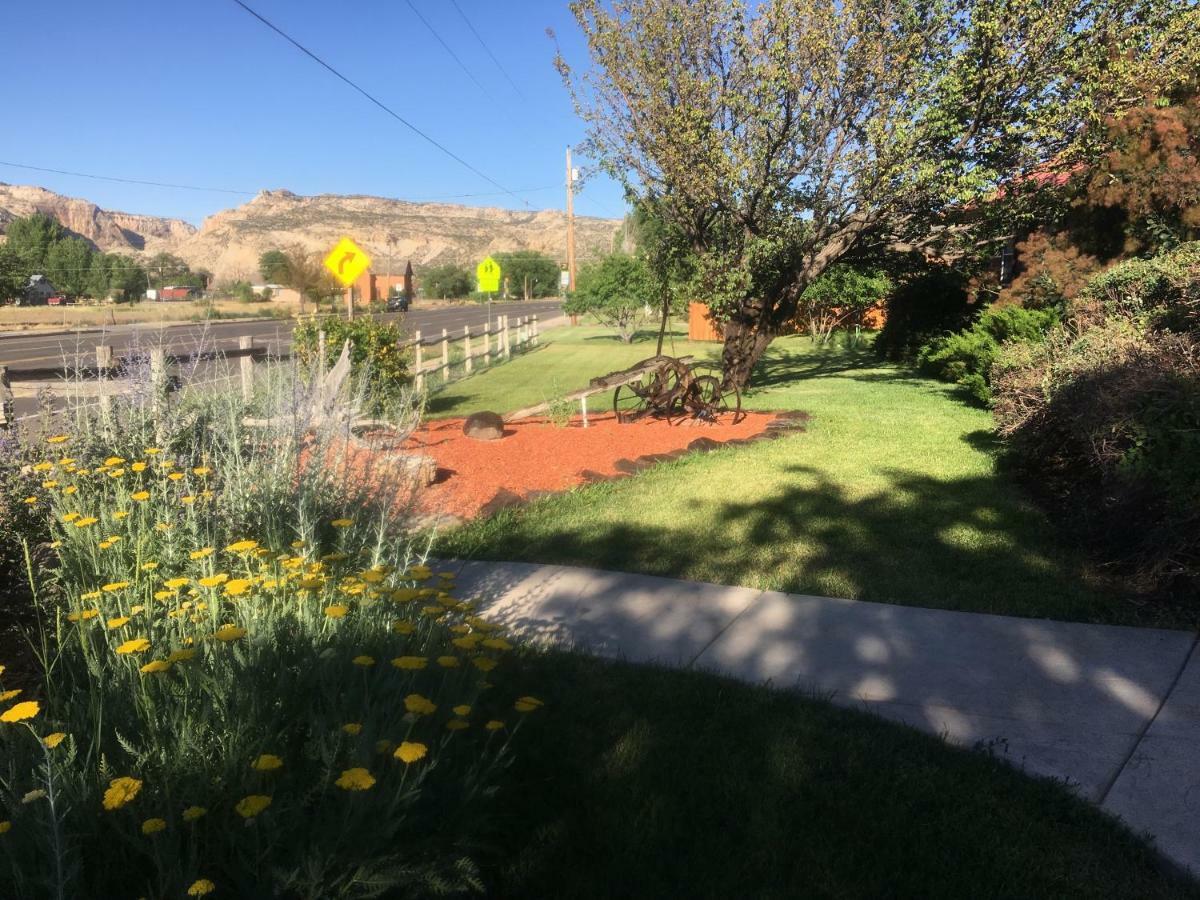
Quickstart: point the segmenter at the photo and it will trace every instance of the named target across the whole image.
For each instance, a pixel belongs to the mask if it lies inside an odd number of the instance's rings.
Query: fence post
[[[0,366],[0,428],[8,429],[14,422],[13,398],[7,366]]]
[[[150,370],[153,417],[155,421],[156,437],[156,442],[162,443],[166,432],[165,421],[167,393],[169,386],[169,375],[165,350],[160,347],[150,350]]]
[[[503,354],[505,359],[509,358],[511,354],[511,334],[508,315],[506,313],[503,317]]]
[[[415,384],[418,391],[424,391],[424,376],[423,369],[424,365],[423,354],[423,347],[421,341],[421,333],[418,329],[414,334],[415,351],[414,364],[416,376],[415,377]]]
[[[526,349],[526,346],[528,342],[528,316],[522,316],[519,320],[519,344],[522,350]]]
[[[448,332],[444,327],[442,330],[442,373],[443,383],[448,382],[450,377]]]
[[[254,358],[248,353],[239,358],[239,364],[243,402],[248,405],[252,399],[253,392]],[[241,336],[238,340],[239,351],[251,351],[254,346],[254,336]]]
[[[317,356],[319,369],[318,372],[318,377],[323,379],[326,371],[326,356],[327,352],[326,341],[326,333],[323,329],[318,331],[318,352]]]
[[[490,337],[490,321],[485,328],[483,334],[483,350],[482,359],[484,365],[490,365],[491,360]]]
[[[580,399],[581,403],[582,423],[582,427],[585,428],[589,427],[587,413],[587,395],[585,394]]]
[[[470,374],[473,370],[472,349],[470,327],[464,325],[464,342],[465,364],[465,373]]]
[[[103,416],[106,420],[111,412],[111,397],[107,386],[113,359],[113,347],[108,345],[97,345],[95,349],[98,384],[99,404]]]
[[[535,347],[539,344],[539,322],[538,317],[536,314],[532,316],[532,342]]]

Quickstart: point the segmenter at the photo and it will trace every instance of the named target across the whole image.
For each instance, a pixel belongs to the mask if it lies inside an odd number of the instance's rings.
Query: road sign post
[[[371,259],[351,238],[343,237],[324,260],[324,265],[330,272],[346,289],[347,314],[349,319],[353,320],[353,283],[370,267]]]

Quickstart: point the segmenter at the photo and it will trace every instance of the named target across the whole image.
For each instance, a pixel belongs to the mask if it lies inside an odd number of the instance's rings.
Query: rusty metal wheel
[[[723,388],[721,378],[716,375],[698,375],[693,382],[692,404],[696,417],[710,421],[715,421],[727,415],[731,415],[731,424],[738,424],[744,417],[741,407],[740,391],[735,387]]]

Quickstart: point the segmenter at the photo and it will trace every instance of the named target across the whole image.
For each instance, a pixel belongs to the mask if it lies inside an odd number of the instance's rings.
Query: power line
[[[472,165],[403,117],[304,46],[241,0],[231,0],[237,5],[287,41],[347,85],[430,144],[467,169],[513,198],[527,205],[529,204],[510,190]]]
[[[492,52],[490,48],[480,35],[463,11],[456,0],[450,0],[453,6],[482,47],[508,81],[518,95],[522,100],[526,99],[520,89],[496,56]]]
[[[0,161],[0,166],[100,180],[120,183],[159,187],[188,190],[213,192],[253,196],[255,192],[235,189],[208,187],[174,183],[159,182],[85,173],[4,161]]]
[[[490,93],[474,75],[440,35],[418,10],[411,0],[405,0],[410,9],[424,25],[463,71],[489,99],[494,99]]]
[[[177,189],[217,192],[253,196],[258,192],[252,191],[140,180],[115,176],[66,170],[5,161],[0,160],[0,166],[112,182]],[[510,195],[515,192],[505,190],[489,192],[476,192],[420,198],[388,197],[379,195],[363,195],[366,196],[378,196],[383,199],[414,203]],[[526,194],[558,189],[558,184],[538,187],[517,189],[516,193]]]

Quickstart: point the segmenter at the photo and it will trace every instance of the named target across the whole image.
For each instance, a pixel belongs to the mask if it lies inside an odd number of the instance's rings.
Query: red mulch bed
[[[474,517],[497,498],[527,497],[531,492],[559,492],[594,479],[594,475],[617,475],[617,461],[681,450],[701,436],[719,442],[749,438],[762,433],[775,416],[768,413],[749,413],[735,425],[729,416],[714,424],[687,420],[673,424],[650,418],[619,425],[612,414],[589,416],[589,427],[584,428],[578,416],[565,428],[540,418],[506,424],[504,438],[484,442],[466,437],[462,432],[463,418],[427,421],[406,443],[404,450],[433,456],[438,468],[437,481],[421,493],[421,504],[428,512],[453,515],[465,519]]]

